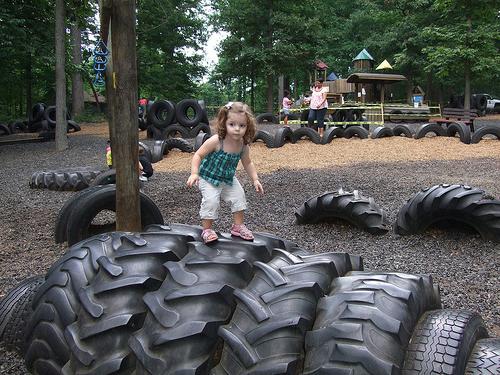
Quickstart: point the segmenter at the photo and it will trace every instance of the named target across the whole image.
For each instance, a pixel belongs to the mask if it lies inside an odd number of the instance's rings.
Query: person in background
[[[287,125],[288,123],[288,116],[290,113],[290,109],[293,103],[293,101],[289,98],[290,94],[291,93],[287,90],[284,90],[284,94],[282,103],[283,113],[285,117],[284,118],[284,125]]]
[[[139,180],[143,181],[147,181],[149,177],[152,176],[154,171],[151,163],[146,156],[143,149],[140,146],[138,151],[139,155],[138,159],[139,159],[138,165],[139,175]],[[111,143],[109,139],[106,144],[106,163],[109,169],[113,169],[113,160],[112,156]]]
[[[218,240],[218,235],[212,228],[214,220],[218,218],[218,212],[221,198],[225,201],[230,203],[233,216],[233,223],[230,234],[250,241],[254,239],[253,233],[244,225],[244,211],[248,208],[244,190],[235,175],[236,169],[240,161],[251,180],[256,191],[263,194],[263,188],[260,182],[254,165],[250,157],[249,145],[252,141],[256,130],[255,119],[248,105],[240,102],[229,102],[219,110],[216,122],[217,134],[209,138],[194,154],[191,164],[191,174],[187,181],[188,186],[198,185],[202,195],[200,214],[203,229],[202,236],[204,243],[210,243]]]
[[[324,118],[326,114],[328,106],[326,92],[323,88],[323,79],[318,79],[320,80],[315,81],[314,85],[312,89],[312,92],[309,109],[310,108],[308,119],[308,127],[315,127],[318,131],[321,138],[324,133]],[[314,120],[318,121],[316,127],[314,125]]]

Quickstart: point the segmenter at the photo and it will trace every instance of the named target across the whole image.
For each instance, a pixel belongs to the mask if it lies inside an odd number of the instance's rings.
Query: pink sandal
[[[243,224],[233,224],[232,228],[231,229],[231,235],[239,237],[245,240],[246,240],[250,241],[254,239],[254,237],[251,231]]]
[[[218,236],[214,230],[210,229],[204,229],[201,235],[203,240],[205,244],[208,244],[218,240]]]

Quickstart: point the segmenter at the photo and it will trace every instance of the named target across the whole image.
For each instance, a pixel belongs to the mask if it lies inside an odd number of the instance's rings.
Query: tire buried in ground
[[[372,139],[382,138],[386,137],[390,137],[394,136],[393,130],[390,128],[382,126],[378,126],[380,127],[375,128],[372,133],[371,136]]]
[[[305,137],[306,138],[307,138],[315,144],[321,144],[321,139],[318,132],[311,128],[305,127],[301,127],[296,129],[293,131],[293,137],[294,143]]]
[[[293,140],[294,142],[293,132],[291,128],[287,126],[280,128],[276,131],[274,138],[274,147],[277,148],[282,147],[285,143],[287,141],[294,143]]]
[[[405,357],[403,373],[420,373],[425,369],[432,369],[433,373],[450,375],[463,374],[469,357],[477,340],[489,337],[483,321],[479,314],[464,310],[444,309],[426,312],[421,318],[414,330]]]
[[[321,142],[323,144],[327,144],[331,143],[334,138],[342,138],[343,136],[344,130],[342,127],[336,126],[332,126],[325,130]]]
[[[89,194],[82,196],[75,204],[73,210],[68,219],[67,230],[67,237],[68,245],[72,245],[93,235],[114,230],[116,225],[115,221],[108,221],[104,224],[92,224],[93,220],[103,211],[113,212],[114,217],[116,198],[116,185],[106,185]],[[140,191],[140,199],[141,221],[143,228],[151,224],[163,224],[164,222],[162,214],[154,202],[145,194]]]
[[[484,136],[489,135],[496,136],[497,140],[500,140],[500,127],[491,125],[485,125],[475,131],[472,135],[471,143],[476,143],[480,142],[483,138]]]
[[[447,133],[443,126],[437,123],[427,123],[418,127],[415,134],[414,138],[419,139],[427,136],[427,134],[433,133],[437,136],[447,136]]]
[[[92,187],[100,186],[105,185],[116,184],[116,169],[112,168],[99,174],[92,182],[89,186]]]
[[[364,127],[358,126],[347,126],[347,127],[344,131],[344,135],[343,133],[344,138],[349,139],[355,136],[361,139],[365,139],[368,138],[369,134],[368,129],[367,131]]]
[[[471,143],[471,131],[469,126],[462,122],[456,122],[449,124],[446,130],[447,130],[447,135],[450,137],[455,137],[456,134],[459,134],[460,140],[462,143],[469,144]]]
[[[409,342],[412,332],[420,317],[425,311],[440,308],[440,298],[436,291],[430,276],[418,276],[399,273],[351,272],[347,276],[334,279],[329,296],[321,299],[318,304],[316,318],[312,331],[307,332],[305,345],[306,351],[304,374],[328,373],[333,374],[395,374],[402,367],[406,348]]]
[[[403,136],[409,138],[413,138],[413,134],[410,128],[406,125],[397,125],[392,129],[393,131],[393,135],[396,136]]]
[[[197,135],[195,139],[194,149],[195,153],[201,146],[205,141],[209,139],[211,135],[207,133],[201,133]]]
[[[262,140],[268,148],[274,148],[274,139],[272,135],[269,132],[261,130],[257,130],[254,137],[253,142],[255,142],[259,140]]]
[[[404,235],[421,233],[434,223],[451,221],[463,223],[474,229],[486,240],[500,241],[500,200],[486,199],[484,191],[464,185],[453,185],[441,184],[420,191],[407,201],[405,205],[399,210],[394,229],[397,234]]]
[[[82,167],[80,168],[72,168],[50,171],[42,171],[33,173],[29,184],[31,188],[46,188],[50,190],[65,191],[77,191],[82,190],[88,187],[92,180],[96,178],[101,172],[90,167]]]
[[[322,222],[328,221],[335,218],[344,220],[372,234],[385,234],[390,228],[386,212],[379,206],[375,202],[372,197],[366,197],[357,191],[351,192],[346,192],[340,190],[337,192],[328,192],[309,199],[300,207],[295,211],[296,220],[298,224],[316,224]]]

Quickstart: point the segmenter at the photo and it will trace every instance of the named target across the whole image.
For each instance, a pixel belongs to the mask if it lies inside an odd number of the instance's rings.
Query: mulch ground
[[[246,191],[250,207],[245,219],[252,230],[271,233],[296,242],[302,247],[315,252],[339,251],[362,255],[367,270],[431,274],[440,286],[443,307],[474,310],[481,313],[492,336],[500,337],[500,282],[498,276],[500,265],[500,244],[482,240],[478,234],[467,228],[452,231],[433,228],[420,235],[400,236],[390,232],[381,236],[373,236],[343,222],[313,225],[295,225],[294,212],[307,198],[340,188],[349,191],[356,189],[371,197],[387,211],[390,222],[395,221],[399,208],[419,189],[442,183],[470,185],[484,190],[490,195],[500,199],[500,143],[496,140],[484,140],[474,145],[464,145],[458,138],[436,137],[418,140],[395,137],[379,139],[335,139],[330,145],[316,145],[306,140],[277,149],[267,149],[261,142],[251,145],[251,153],[265,190],[264,197],[255,193],[244,171],[239,170],[238,175]],[[30,189],[28,185],[32,172],[70,167],[89,166],[105,169],[104,151],[107,134],[106,124],[82,124],[82,132],[70,135],[70,149],[57,154],[53,142],[0,146],[0,203],[1,209],[0,232],[0,296],[26,277],[44,273],[66,250],[65,245],[54,245],[53,234],[55,218],[65,201],[75,193]],[[161,162],[154,164],[155,173],[143,190],[157,203],[166,221],[198,225],[199,191],[186,187],[192,154],[172,150]],[[0,374],[26,374],[19,356],[0,348]],[[229,208],[223,204],[216,229],[228,232],[231,222]],[[260,125],[264,129],[274,133],[278,125]]]

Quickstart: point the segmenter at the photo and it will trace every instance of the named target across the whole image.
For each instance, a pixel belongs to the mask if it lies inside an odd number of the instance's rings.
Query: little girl
[[[231,229],[231,235],[240,237],[245,240],[254,240],[253,234],[244,224],[244,211],[247,207],[247,204],[244,191],[235,175],[236,168],[240,160],[245,170],[253,182],[254,187],[256,191],[263,194],[263,188],[258,178],[255,167],[250,158],[249,144],[253,139],[256,129],[255,120],[250,109],[246,104],[239,102],[230,102],[219,110],[217,118],[217,134],[209,138],[198,150],[193,157],[191,165],[191,174],[187,182],[188,186],[198,185],[202,195],[200,213],[203,228],[202,237],[205,243],[211,243],[218,239],[216,232],[212,229],[213,221],[218,218],[218,211],[221,197],[225,202],[230,202],[234,223]]]

